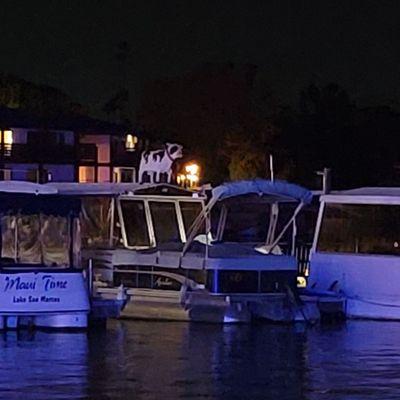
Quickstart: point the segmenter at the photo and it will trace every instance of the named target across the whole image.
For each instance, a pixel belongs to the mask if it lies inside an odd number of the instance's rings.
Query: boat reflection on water
[[[112,321],[107,331],[73,334],[36,332],[32,337],[26,332],[21,336],[9,331],[0,342],[0,399],[133,399],[137,400],[160,399],[198,399],[229,400],[233,399],[348,400],[400,398],[399,352],[400,324],[389,322],[353,321],[338,326],[303,328],[305,326],[260,324],[244,325],[228,325],[131,321]]]
[[[31,332],[27,331],[9,331],[0,336],[0,399],[35,399],[39,400],[50,399],[79,399],[86,398],[88,341],[86,333],[48,333],[40,331]]]
[[[90,393],[93,398],[100,393],[107,398],[120,399],[129,398],[130,394],[136,399],[278,399],[302,399],[304,376],[306,370],[304,353],[305,333],[296,331],[296,327],[283,325],[228,325],[151,322],[138,321],[134,323],[130,321],[114,322],[107,334],[97,335],[89,343],[91,363]]]
[[[194,354],[195,360],[191,360],[194,364],[207,372],[203,375],[204,385],[187,387],[185,395],[189,398],[200,395],[205,398],[212,393],[212,398],[219,399],[304,399],[304,374],[306,370],[304,353],[306,337],[302,326],[298,332],[295,327],[283,325],[259,325],[254,326],[224,326],[219,329],[213,326],[201,334],[202,328],[198,325],[193,325],[188,340],[190,348],[199,349]],[[208,346],[203,345],[208,342]]]

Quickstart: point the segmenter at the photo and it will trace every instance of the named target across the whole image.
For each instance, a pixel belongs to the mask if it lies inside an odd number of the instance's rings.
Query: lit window
[[[135,136],[131,134],[127,134],[126,137],[125,145],[125,149],[128,151],[133,151],[136,149],[136,145],[138,141],[138,138]]]
[[[3,131],[3,143],[6,145],[11,145],[13,142],[13,131],[11,130],[7,130]]]
[[[11,130],[3,130],[5,131],[1,131],[0,140],[1,147],[3,150],[5,156],[10,156],[11,154],[13,139],[13,131]]]
[[[90,183],[95,182],[95,171],[94,167],[88,166],[80,166],[79,169],[79,182],[82,183]]]
[[[97,182],[110,182],[110,168],[108,167],[98,167]]]
[[[97,159],[98,163],[109,163],[110,161],[110,147],[109,143],[100,143],[102,144],[97,144],[97,155],[98,155]]]

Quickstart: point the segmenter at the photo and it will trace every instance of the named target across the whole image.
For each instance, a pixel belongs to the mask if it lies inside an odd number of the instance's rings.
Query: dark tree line
[[[203,166],[203,181],[217,183],[231,179],[240,179],[269,176],[269,155],[273,153],[275,176],[297,182],[313,188],[320,186],[320,177],[315,173],[325,167],[331,167],[334,187],[341,188],[369,185],[400,185],[400,114],[391,107],[384,105],[367,108],[360,108],[338,84],[329,84],[324,86],[310,85],[299,93],[296,107],[285,106],[260,78],[256,67],[252,65],[208,64],[182,76],[150,82],[146,85],[141,95],[135,121],[128,121],[129,92],[121,82],[120,91],[103,107],[107,114],[114,116],[115,122],[123,122],[128,126],[133,126],[156,147],[167,141],[175,141],[184,145],[186,158],[181,161],[196,159]],[[87,115],[87,109],[73,101],[60,90],[44,85],[37,85],[10,75],[0,74],[0,105],[27,110],[42,117],[44,122],[55,115]],[[122,55],[128,51],[122,47]]]
[[[80,104],[72,100],[67,94],[56,88],[46,85],[41,85],[30,82],[10,74],[0,73],[0,105],[8,108],[25,110],[34,114],[45,118],[60,114],[68,115],[73,114],[86,114],[87,110]]]
[[[204,166],[204,180],[216,183],[226,180],[269,176],[268,159],[270,153],[274,155],[275,172],[278,178],[288,179],[312,187],[318,187],[320,180],[316,173],[326,167],[332,168],[333,183],[336,188],[366,185],[395,185],[400,183],[399,155],[400,114],[386,106],[359,108],[351,99],[345,90],[335,83],[320,87],[311,84],[299,93],[298,107],[287,107],[277,100],[265,84],[258,79],[256,67],[249,65],[241,66],[227,65],[207,65],[185,76],[151,82],[145,88],[137,114],[138,127],[156,142],[175,141],[182,143],[189,158],[197,158]]]
[[[358,108],[349,98],[346,92],[336,84],[330,84],[322,88],[312,85],[301,92],[298,112],[293,112],[283,121],[278,122],[282,127],[282,146],[289,150],[291,160],[295,161],[296,169],[295,178],[307,184],[311,183],[313,172],[326,166],[332,168],[335,187],[347,187],[367,185],[395,185],[399,183],[396,167],[399,160],[399,152],[398,148],[400,128],[400,114],[388,107]]]

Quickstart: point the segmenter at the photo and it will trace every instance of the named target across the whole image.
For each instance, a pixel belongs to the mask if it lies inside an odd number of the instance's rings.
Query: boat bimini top
[[[251,194],[257,194],[260,196],[266,195],[281,201],[298,201],[308,205],[312,199],[312,194],[309,190],[297,185],[278,180],[274,181],[259,179],[253,180],[246,180],[228,183],[215,187],[212,191],[212,197],[211,201],[216,201],[237,196]]]
[[[187,242],[184,247],[183,254],[188,250],[192,242],[197,239],[199,231],[204,224],[206,225],[206,233],[204,242],[207,246],[212,244],[210,216],[213,209],[220,204],[226,202],[243,202],[250,201],[259,204],[270,204],[270,214],[269,225],[266,240],[264,245],[255,248],[256,251],[263,254],[274,254],[274,250],[285,233],[294,222],[301,209],[306,205],[311,203],[313,195],[310,191],[300,186],[283,181],[277,180],[274,181],[259,179],[253,180],[246,180],[223,184],[213,189],[211,198],[206,206],[193,223]],[[279,204],[288,203],[297,204],[293,211],[291,216],[277,235],[275,233],[277,225],[279,210]],[[222,206],[216,237],[217,242],[221,240],[226,221],[227,212],[226,208]],[[294,228],[293,240],[294,242],[295,230]]]

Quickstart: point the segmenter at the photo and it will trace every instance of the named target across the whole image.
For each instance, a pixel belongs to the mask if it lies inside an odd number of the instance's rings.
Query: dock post
[[[93,260],[90,258],[88,261],[88,278],[87,276],[88,282],[88,288],[90,297],[92,297],[93,293]]]

